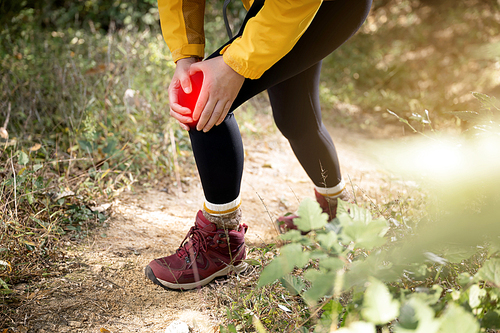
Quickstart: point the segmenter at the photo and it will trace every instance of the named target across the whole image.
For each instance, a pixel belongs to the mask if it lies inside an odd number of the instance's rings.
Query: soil
[[[198,290],[181,292],[165,290],[152,284],[144,275],[144,267],[153,259],[173,253],[193,223],[195,214],[203,204],[202,190],[197,177],[183,179],[182,192],[174,185],[165,189],[159,188],[137,188],[132,192],[122,194],[112,204],[107,225],[80,242],[68,243],[67,262],[60,268],[66,273],[56,278],[47,278],[25,295],[29,300],[16,311],[25,314],[25,320],[12,325],[15,332],[164,332],[172,321],[181,320],[188,324],[193,332],[217,332],[222,319],[218,315],[217,303],[204,290],[225,283],[223,279]],[[244,131],[245,155],[245,170],[242,188],[244,222],[249,226],[246,241],[249,247],[258,246],[275,241],[277,234],[273,222],[279,215],[296,210],[302,198],[313,195],[312,185],[285,140],[272,125],[262,130]],[[411,188],[394,180],[392,175],[376,166],[366,155],[367,147],[371,147],[375,141],[344,129],[330,129],[340,157],[345,178],[359,202],[380,205],[394,197],[405,195]],[[272,123],[270,116],[262,116],[258,123]],[[25,290],[29,286],[17,285],[16,290]]]

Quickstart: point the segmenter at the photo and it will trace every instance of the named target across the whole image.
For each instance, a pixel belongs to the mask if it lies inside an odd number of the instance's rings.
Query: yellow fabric
[[[323,0],[267,0],[257,15],[249,20],[242,36],[234,41],[223,53],[223,58],[226,63],[237,72],[247,78],[257,79],[268,69],[291,50],[310,24]],[[188,41],[188,34],[193,33],[200,35],[203,33],[188,25],[193,22],[203,22],[204,0],[158,0],[161,24],[164,37],[171,51],[174,61],[191,56],[203,57],[204,45],[197,43],[191,45]],[[181,11],[185,8],[184,2],[196,3],[198,11],[196,16],[193,11],[188,13],[190,20],[185,20],[186,14]],[[244,7],[248,10],[254,0],[242,0]]]
[[[193,56],[203,58],[205,45],[204,36],[204,31],[203,27],[204,23],[205,0],[158,0],[158,6],[162,31],[165,40],[171,52],[174,61]]]

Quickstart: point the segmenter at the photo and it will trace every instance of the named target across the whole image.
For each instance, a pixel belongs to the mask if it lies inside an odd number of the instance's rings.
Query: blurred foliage
[[[431,112],[436,126],[464,125],[445,113],[454,110],[459,111],[472,109],[476,104],[470,92],[479,91],[494,96],[500,95],[500,66],[500,53],[484,52],[495,41],[500,32],[500,5],[495,1],[419,1],[393,0],[381,2],[375,1],[372,11],[362,28],[355,36],[323,61],[322,84],[322,99],[326,117],[336,123],[373,130],[374,133],[381,132],[384,125],[394,124],[395,120],[386,113],[385,109],[398,110],[398,114],[408,117],[415,112],[421,113],[426,109]],[[327,111],[334,108],[334,113]]]
[[[87,0],[83,1],[55,0],[42,1],[32,0],[1,0],[0,5],[0,24],[3,26],[7,24],[12,28],[12,23],[21,23],[17,20],[11,21],[18,17],[18,13],[30,13],[33,17],[33,23],[40,28],[59,29],[63,29],[70,28],[77,29],[89,26],[94,29],[107,31],[111,27],[115,26],[119,29],[129,25],[141,28],[149,27],[157,24],[158,18],[156,6],[156,0],[133,0],[124,2],[115,0]]]

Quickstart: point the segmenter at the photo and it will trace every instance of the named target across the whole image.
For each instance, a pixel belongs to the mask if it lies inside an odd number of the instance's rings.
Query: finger
[[[206,104],[208,103],[209,99],[209,88],[205,86],[202,86],[199,96],[194,109],[193,112],[192,116],[195,121],[198,121],[200,118],[202,113],[206,108]]]
[[[217,122],[222,115],[224,110],[224,103],[220,101],[218,101],[212,113],[210,118],[207,122],[203,129],[204,132],[208,132]]]
[[[170,109],[177,113],[181,114],[182,115],[191,115],[191,110],[188,108],[181,105],[177,103],[170,103]]]
[[[216,126],[218,126],[224,121],[226,117],[229,112],[230,108],[232,104],[230,101],[227,101],[224,108],[223,112],[219,118],[216,124]]]
[[[169,92],[168,90],[169,97],[169,101],[171,106],[174,105],[179,105],[178,102],[179,102],[178,93],[180,87],[180,83],[177,79],[176,81],[172,83],[169,87]]]
[[[187,125],[181,122],[179,122],[179,124],[181,127],[182,128],[185,130],[189,131],[190,129],[191,128]]]
[[[185,124],[186,123],[190,123],[192,122],[192,118],[189,116],[185,116],[175,112],[171,110],[170,111],[170,115],[178,121]]]
[[[203,111],[199,119],[196,127],[198,131],[202,131],[210,119],[214,110],[216,106],[216,102],[212,101],[213,100],[209,99],[205,106]]]

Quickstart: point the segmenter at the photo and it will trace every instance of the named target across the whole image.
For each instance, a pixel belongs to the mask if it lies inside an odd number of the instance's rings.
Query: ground
[[[164,332],[172,321],[179,319],[187,323],[194,332],[217,332],[221,321],[218,300],[213,298],[214,292],[206,292],[227,282],[220,280],[199,290],[182,292],[165,290],[152,284],[144,275],[144,268],[152,259],[173,253],[193,223],[195,214],[204,201],[198,178],[184,178],[182,192],[174,184],[169,188],[135,188],[133,192],[124,193],[116,199],[108,210],[110,214],[107,225],[82,241],[68,244],[67,261],[60,269],[69,272],[60,277],[44,280],[37,289],[28,294],[29,301],[17,310],[26,313],[25,321],[17,324],[17,332]],[[273,222],[275,218],[289,211],[295,211],[303,197],[313,196],[312,185],[284,138],[271,125],[266,130],[244,135],[245,152],[245,168],[242,190],[244,222],[249,226],[246,241],[250,248],[275,241],[277,234]],[[338,150],[345,179],[360,201],[377,204],[391,196],[406,195],[411,188],[393,180],[391,174],[377,167],[367,154],[377,141],[344,129],[330,128],[331,133]],[[262,116],[261,122],[272,124],[270,116]],[[17,285],[16,290],[26,289],[26,285]]]

